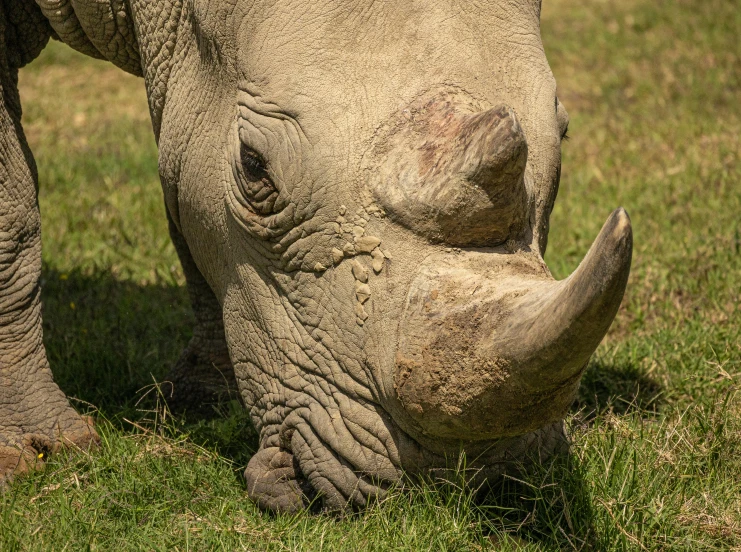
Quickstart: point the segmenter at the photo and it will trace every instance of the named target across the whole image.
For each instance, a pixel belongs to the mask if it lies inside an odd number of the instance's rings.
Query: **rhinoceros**
[[[493,480],[530,458],[544,458],[564,448],[564,421],[586,364],[616,315],[630,271],[633,233],[625,210],[615,209],[574,274],[556,282],[543,259],[560,172],[560,146],[569,122],[540,41],[540,0],[355,0],[0,0],[2,106],[0,114],[0,474],[5,480],[29,467],[37,454],[67,445],[94,446],[98,439],[91,422],[77,414],[54,382],[43,347],[40,298],[41,249],[36,170],[22,130],[17,70],[37,56],[50,37],[143,78],[159,153],[159,170],[171,235],[182,263],[197,322],[192,341],[172,372],[175,393],[196,407],[207,399],[211,380],[232,377],[259,436],[259,448],[246,467],[247,494],[263,508],[291,512],[315,503],[329,510],[358,509],[407,478],[446,475],[463,453],[479,480]]]

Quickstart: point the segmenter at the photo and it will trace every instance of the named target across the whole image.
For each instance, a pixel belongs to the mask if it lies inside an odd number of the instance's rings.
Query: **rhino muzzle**
[[[612,322],[622,300],[630,268],[632,249],[632,234],[629,216],[622,208],[612,214],[577,271],[563,281],[555,281],[537,253],[464,252],[440,254],[429,258],[411,285],[400,326],[394,381],[397,396],[409,418],[407,430],[419,435],[460,440],[487,440],[526,434],[564,417],[574,398],[583,369]]]

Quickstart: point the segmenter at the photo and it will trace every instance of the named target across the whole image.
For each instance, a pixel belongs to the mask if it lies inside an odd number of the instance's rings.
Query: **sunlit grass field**
[[[189,338],[191,318],[182,274],[168,235],[157,171],[157,159],[142,82],[104,63],[87,59],[54,42],[21,76],[25,128],[39,165],[44,254],[45,340],[56,379],[80,410],[95,414],[103,446],[92,454],[72,453],[49,458],[45,470],[18,480],[0,498],[0,550],[575,550],[741,550],[741,45],[741,8],[729,0],[621,0],[544,0],[542,34],[563,102],[571,115],[560,193],[552,219],[547,260],[559,278],[574,270],[612,209],[622,204],[631,214],[635,235],[633,271],[622,309],[586,373],[580,395],[568,419],[574,443],[569,458],[544,463],[531,475],[499,484],[477,500],[454,482],[398,491],[363,514],[340,519],[327,516],[273,516],[259,512],[246,498],[241,473],[257,443],[242,413],[228,407],[216,421],[191,425],[142,409],[157,392],[150,385],[163,377]]]

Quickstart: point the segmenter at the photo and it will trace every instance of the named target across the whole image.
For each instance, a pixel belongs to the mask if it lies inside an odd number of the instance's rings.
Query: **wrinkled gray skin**
[[[464,452],[479,481],[502,474],[517,460],[549,455],[563,446],[563,418],[576,392],[583,368],[612,321],[622,297],[630,265],[632,231],[625,211],[614,211],[584,262],[569,279],[555,283],[542,259],[560,172],[560,142],[568,123],[539,36],[539,0],[289,1],[285,0],[0,0],[0,75],[3,94],[0,118],[0,479],[33,467],[38,454],[70,444],[86,447],[98,442],[91,425],[75,413],[53,381],[42,344],[39,296],[40,234],[35,168],[20,125],[17,69],[37,56],[50,36],[144,78],[160,156],[159,169],[174,242],[183,263],[198,323],[193,340],[173,372],[176,395],[197,408],[216,382],[233,376],[260,435],[260,448],[246,468],[249,495],[265,508],[294,512],[311,501],[333,510],[361,507],[406,475],[445,474]]]

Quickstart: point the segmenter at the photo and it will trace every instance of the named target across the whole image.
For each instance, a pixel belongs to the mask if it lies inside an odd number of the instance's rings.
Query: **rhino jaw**
[[[622,208],[611,214],[584,260],[570,277],[555,282],[540,257],[531,253],[467,252],[434,256],[424,264],[411,286],[400,325],[394,380],[396,393],[407,419],[403,425],[414,434],[457,440],[486,440],[523,435],[563,418],[574,398],[584,368],[612,322],[622,300],[630,268],[632,249],[632,232],[629,217]]]

